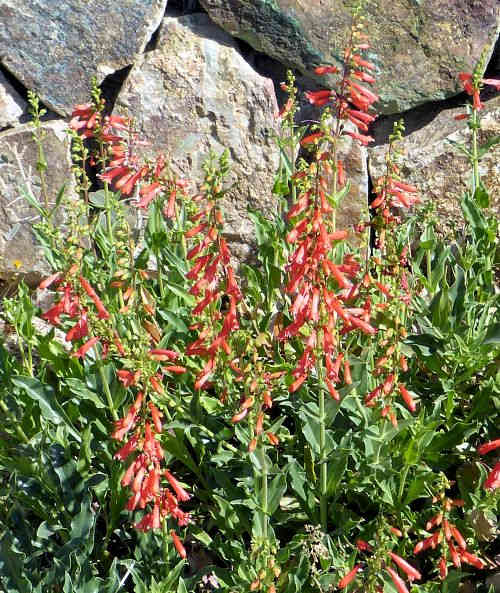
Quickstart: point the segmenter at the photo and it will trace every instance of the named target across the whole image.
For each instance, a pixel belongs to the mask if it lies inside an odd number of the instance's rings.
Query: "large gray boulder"
[[[144,54],[132,69],[117,100],[115,108],[118,112],[126,110],[134,118],[141,137],[148,140],[149,146],[140,149],[143,155],[151,156],[160,152],[165,153],[174,171],[197,183],[203,179],[202,165],[211,149],[219,155],[227,146],[232,164],[231,178],[228,185],[234,184],[224,201],[225,229],[226,235],[239,252],[237,256],[245,258],[254,238],[253,224],[247,216],[247,206],[269,212],[275,208],[275,199],[271,192],[278,161],[278,150],[273,138],[277,130],[276,117],[277,105],[272,81],[259,75],[239,54],[231,37],[201,13],[177,18],[165,17],[160,30],[156,50]]]
[[[38,148],[32,136],[33,128],[29,123],[0,133],[0,278],[7,281],[16,275],[21,275],[30,283],[36,282],[50,271],[33,231],[33,224],[40,220],[39,214],[24,198],[23,191],[29,191],[43,204],[45,200],[42,194],[41,182],[37,172]],[[53,121],[41,125],[45,137],[43,143],[46,162],[48,166],[46,174],[47,196],[49,206],[53,205],[60,189],[65,183],[67,192],[73,192],[69,138],[66,133],[66,123]]]
[[[435,206],[441,222],[441,228],[455,226],[461,224],[462,218],[459,200],[468,187],[471,169],[467,157],[453,144],[467,142],[471,134],[465,120],[457,121],[453,117],[466,111],[462,108],[443,110],[428,124],[405,137],[401,143],[402,154],[401,173],[403,180],[418,186],[423,200],[431,200]],[[489,192],[491,200],[490,211],[498,215],[500,211],[500,145],[496,144],[481,160],[480,167],[484,183]],[[481,124],[480,143],[484,143],[489,139],[500,135],[500,96],[486,103],[481,115]],[[384,160],[387,144],[369,149],[369,172],[374,180],[384,173]]]
[[[68,115],[75,104],[88,102],[91,76],[96,76],[100,83],[106,76],[132,63],[144,49],[163,17],[167,0],[66,0],[62,2],[55,0],[0,0],[0,61],[10,72],[28,88],[38,92],[43,103],[61,115]]]
[[[371,40],[372,50],[370,58],[378,68],[378,89],[381,99],[379,106],[384,113],[397,113],[430,100],[444,99],[460,91],[456,75],[462,70],[470,70],[486,45],[490,55],[499,32],[500,5],[497,0],[483,0],[476,2],[465,0],[414,0],[380,0],[366,3],[365,31]],[[231,34],[244,40],[255,49],[305,73],[312,74],[315,66],[325,63],[340,61],[351,24],[350,0],[333,0],[329,2],[294,0],[199,0],[212,19]]]

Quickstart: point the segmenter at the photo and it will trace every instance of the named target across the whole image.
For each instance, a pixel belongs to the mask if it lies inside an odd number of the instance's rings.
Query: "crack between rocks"
[[[7,81],[22,100],[28,103],[28,89],[8,68],[1,60],[0,63],[0,71],[4,76]],[[43,121],[49,121],[63,119],[61,116],[54,112],[45,104],[40,99],[40,107],[46,110],[46,114],[40,119]],[[17,125],[21,125],[31,121],[31,117],[28,112],[27,107],[25,112],[21,115],[17,124],[12,125],[0,128],[0,131],[11,129]]]

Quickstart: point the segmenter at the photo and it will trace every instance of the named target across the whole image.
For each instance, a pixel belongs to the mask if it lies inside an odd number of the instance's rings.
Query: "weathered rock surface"
[[[452,224],[462,219],[459,200],[468,186],[470,175],[470,166],[466,156],[453,146],[452,142],[467,142],[470,132],[465,121],[454,121],[454,116],[464,112],[463,108],[444,110],[429,124],[403,138],[401,145],[403,153],[401,172],[403,180],[418,186],[424,201],[431,200],[436,205],[436,209],[443,224]],[[500,145],[496,145],[481,161],[480,168],[485,185],[489,192],[491,201],[490,208],[493,213],[500,214]],[[486,142],[489,138],[500,135],[500,96],[486,103],[485,109],[481,113],[482,128],[480,138],[480,144]],[[381,145],[369,150],[369,171],[372,178],[376,178],[384,173],[384,157],[388,146]]]
[[[349,136],[342,136],[339,143],[338,150],[338,157],[343,165],[350,183],[350,189],[343,199],[336,215],[336,224],[338,229],[347,229],[352,231],[352,227],[360,222],[365,222],[369,220],[368,203],[368,179],[367,156],[367,149]],[[354,125],[347,121],[346,128],[356,132]],[[352,234],[351,237],[359,237],[358,235]]]
[[[39,220],[39,213],[24,199],[21,188],[27,188],[42,204],[40,179],[36,169],[38,157],[38,149],[32,137],[32,128],[28,123],[0,133],[0,278],[8,279],[17,273],[23,275],[28,282],[35,282],[50,270],[44,259],[42,250],[33,233],[32,225]],[[61,186],[71,180],[70,142],[65,132],[66,126],[63,122],[49,122],[42,125],[45,135],[43,146],[48,167],[46,175],[48,202],[53,203]],[[71,191],[71,187],[67,187],[67,191]]]
[[[337,155],[343,166],[351,187],[342,200],[336,213],[336,224],[337,228],[353,230],[353,225],[369,220],[368,201],[368,184],[369,180],[367,164],[368,160],[367,149],[348,135],[342,135],[337,146]],[[321,117],[321,110],[311,105],[307,102],[303,102],[299,110],[297,119],[304,122],[319,121]],[[357,128],[349,120],[343,123],[345,130],[357,132]],[[359,235],[351,232],[350,237],[354,242],[359,243]],[[330,121],[331,128],[335,129],[337,120],[332,117]],[[333,180],[330,175],[327,180],[330,188],[333,186]]]
[[[201,166],[211,149],[219,155],[225,147],[229,148],[232,165],[231,179],[227,185],[235,184],[225,198],[224,211],[227,235],[233,244],[237,243],[245,258],[245,245],[253,243],[254,232],[252,223],[247,216],[247,205],[267,212],[276,206],[271,190],[278,161],[278,150],[272,137],[275,132],[277,107],[272,81],[257,74],[238,53],[230,36],[215,25],[202,13],[176,18],[165,18],[160,29],[156,50],[147,53],[132,69],[116,102],[116,109],[121,112],[125,108],[136,119],[139,133],[152,144],[142,151],[148,155],[166,153],[174,171],[198,183],[203,177]]]
[[[376,64],[378,71],[378,88],[381,98],[379,106],[386,113],[400,112],[430,100],[444,99],[460,91],[457,79],[458,72],[471,69],[485,46],[493,50],[499,28],[500,6],[497,0],[484,0],[473,2],[469,0],[425,0],[380,0],[376,3],[367,3],[365,30],[369,35],[372,47],[371,61]],[[350,27],[351,20],[348,0],[316,0],[309,2],[297,0],[200,0],[212,19],[231,34],[244,40],[254,48],[306,73],[312,74],[314,67],[322,63],[337,62],[341,57]]]
[[[66,0],[62,2],[54,0],[0,0],[0,59],[3,65],[28,88],[37,91],[44,103],[59,114],[67,115],[75,104],[85,102],[89,99],[90,78],[95,75],[100,83],[107,75],[132,63],[143,50],[163,17],[167,0],[81,0]]]
[[[11,85],[2,72],[0,72],[0,130],[4,128],[18,124],[21,118],[27,111],[27,103]]]

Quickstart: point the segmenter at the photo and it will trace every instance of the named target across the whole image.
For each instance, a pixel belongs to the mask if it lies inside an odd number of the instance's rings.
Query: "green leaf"
[[[91,390],[87,388],[84,382],[79,379],[75,378],[68,378],[63,381],[68,387],[71,392],[79,398],[82,399],[88,400],[94,403],[97,408],[107,408],[106,404],[101,400],[96,392]]]
[[[65,192],[66,188],[66,184],[64,184],[60,189],[56,197],[55,203],[54,207],[50,210],[49,215],[49,217],[52,217],[56,212],[58,208],[59,207]]]
[[[428,250],[434,248],[436,241],[436,237],[433,225],[428,224],[425,228],[421,236],[420,241],[420,247],[425,250]]]
[[[164,319],[174,328],[178,331],[183,333],[187,333],[189,331],[187,326],[178,315],[166,310],[158,310],[159,315]]]
[[[198,527],[194,527],[196,528],[191,529],[191,535],[206,546],[207,548],[211,545],[213,541],[209,534],[205,531]]]
[[[453,140],[447,139],[447,143],[448,142],[463,153],[469,158],[473,158],[471,153],[466,147],[463,143],[460,143]]]
[[[289,463],[288,468],[288,472],[290,477],[291,485],[292,489],[297,496],[304,501],[306,500],[306,493],[304,489],[306,482],[306,474],[295,459]]]
[[[271,515],[276,511],[279,506],[280,501],[282,497],[286,490],[287,486],[286,473],[282,472],[275,476],[272,481],[269,485],[268,494],[268,514]]]
[[[478,206],[482,208],[486,208],[489,207],[490,202],[489,193],[481,182],[476,189],[474,193],[474,199]]]
[[[38,403],[43,417],[54,424],[65,424],[73,436],[80,442],[80,437],[79,433],[75,431],[68,419],[63,409],[57,401],[55,397],[53,388],[49,385],[42,384],[39,380],[31,377],[23,376],[12,377],[12,382],[23,390],[27,395]]]
[[[424,497],[428,496],[426,486],[429,482],[430,476],[433,474],[430,472],[426,472],[425,474],[421,474],[416,476],[411,482],[408,488],[404,502],[405,506],[409,504],[414,500]]]
[[[328,463],[328,472],[327,493],[330,497],[334,495],[347,468],[348,458],[348,452],[342,450],[336,449],[333,456],[333,460]]]
[[[456,321],[460,321],[464,315],[465,309],[464,305],[466,292],[465,277],[463,269],[457,265],[454,269],[456,280],[449,292],[449,296],[453,305],[452,313]]]
[[[476,203],[466,193],[460,202],[464,217],[471,227],[476,237],[482,236],[488,228],[486,221],[482,212]]]
[[[289,177],[291,177],[293,173],[293,166],[288,155],[282,146],[280,146],[280,165],[283,165],[288,176]]]
[[[480,159],[490,150],[490,148],[500,143],[500,136],[494,136],[481,145],[478,151],[478,155]]]
[[[185,301],[188,306],[193,307],[196,301],[192,295],[188,293],[185,289],[178,285],[167,281],[166,285],[170,291],[180,298]]]
[[[0,582],[5,588],[5,593],[30,593],[32,590],[32,586],[24,573],[24,561],[25,555],[15,548],[12,537],[8,532],[3,532],[0,541]]]
[[[447,247],[441,250],[433,267],[431,277],[431,289],[434,293],[445,273],[446,268],[446,264],[451,255],[451,249]]]
[[[101,189],[95,192],[89,192],[89,201],[92,206],[96,208],[101,208],[101,209],[106,207],[106,196],[105,191]]]
[[[351,188],[351,184],[349,179],[347,182],[336,194],[332,195],[331,200],[334,206],[334,207],[338,207],[344,197],[347,195]]]
[[[48,218],[48,212],[43,208],[34,195],[30,192],[26,186],[21,186],[20,189],[23,196],[30,205],[36,209],[43,218]]]
[[[483,341],[483,344],[500,344],[500,323],[496,323],[489,328]]]

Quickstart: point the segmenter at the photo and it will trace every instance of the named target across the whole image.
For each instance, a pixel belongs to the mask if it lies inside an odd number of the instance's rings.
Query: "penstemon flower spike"
[[[441,556],[438,562],[438,572],[441,579],[445,579],[448,574],[448,566],[450,561],[457,570],[464,563],[471,565],[478,569],[483,569],[487,565],[478,557],[468,551],[466,541],[459,529],[452,521],[451,515],[455,509],[463,507],[465,503],[462,499],[452,499],[446,496],[444,490],[451,485],[443,478],[443,488],[438,496],[433,497],[433,502],[439,503],[439,510],[426,522],[426,531],[434,530],[433,534],[418,542],[414,549],[415,556],[426,550],[440,548]]]
[[[363,582],[363,590],[376,591],[382,591],[384,586],[383,579],[383,571],[387,572],[399,593],[408,593],[408,589],[404,580],[398,573],[398,568],[411,583],[422,579],[421,573],[401,556],[392,551],[393,543],[388,534],[391,533],[399,537],[401,533],[398,529],[386,524],[379,527],[376,534],[377,546],[372,546],[363,539],[356,540],[356,548],[360,554],[369,554],[364,562],[359,562],[338,582],[337,587],[343,589],[356,580]]]

